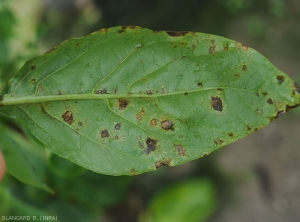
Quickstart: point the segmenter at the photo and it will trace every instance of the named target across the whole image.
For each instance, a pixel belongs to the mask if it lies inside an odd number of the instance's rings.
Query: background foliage
[[[163,221],[176,213],[178,218],[190,216],[189,221],[208,221],[212,222],[225,221],[296,221],[300,219],[298,207],[300,203],[299,182],[300,155],[299,148],[299,109],[295,109],[272,123],[267,127],[221,150],[203,158],[178,167],[162,168],[157,171],[133,177],[115,177],[100,175],[83,169],[48,152],[21,126],[16,122],[0,117],[1,148],[5,158],[9,158],[9,152],[16,150],[26,156],[30,165],[44,184],[32,184],[45,190],[20,182],[25,180],[13,173],[16,165],[8,166],[8,173],[0,186],[0,215],[58,215],[59,221]],[[183,1],[167,0],[163,1],[155,0],[112,0],[108,1],[100,0],[0,0],[0,86],[3,94],[7,89],[7,82],[27,60],[49,50],[66,39],[77,36],[81,36],[104,27],[110,27],[120,25],[137,25],[156,30],[185,30],[210,33],[234,39],[257,50],[268,58],[273,64],[299,82],[300,78],[300,32],[298,28],[300,20],[300,2],[296,0],[227,0],[199,1],[191,0]],[[197,215],[191,215],[188,211],[194,207],[190,203],[195,203]],[[54,194],[45,191],[49,187],[53,190]],[[202,206],[199,200],[206,200]],[[195,196],[203,197],[194,200]],[[9,175],[14,175],[18,180]]]

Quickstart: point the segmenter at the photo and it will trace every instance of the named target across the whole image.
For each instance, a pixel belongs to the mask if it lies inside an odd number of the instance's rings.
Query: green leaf
[[[7,170],[7,172],[19,180],[23,182],[42,189],[48,192],[53,193],[53,192],[42,180],[39,171],[45,165],[40,157],[32,150],[35,145],[35,149],[39,149],[36,144],[33,144],[23,137],[7,127],[0,122],[0,147],[3,151],[3,156],[4,154]]]
[[[194,222],[199,222],[206,221],[214,212],[217,208],[218,202],[215,188],[211,181],[204,179],[193,179],[195,180],[186,181],[164,189],[160,192],[152,199],[145,215],[141,220],[145,222],[155,221],[166,222],[170,221],[177,222],[185,221]]]
[[[157,32],[138,27],[117,27],[98,31],[82,38],[74,38],[63,43],[44,55],[28,61],[14,78],[10,82],[10,90],[0,103],[3,107],[2,112],[17,118],[25,124],[34,135],[54,153],[92,171],[113,175],[134,175],[153,170],[163,166],[175,166],[202,157],[223,146],[244,137],[266,125],[280,114],[299,104],[300,90],[295,82],[276,68],[265,58],[254,50],[234,41],[218,36],[192,32]]]

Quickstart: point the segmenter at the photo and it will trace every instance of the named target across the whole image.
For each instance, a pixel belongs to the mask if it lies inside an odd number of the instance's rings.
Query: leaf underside
[[[221,37],[202,33],[154,31],[139,27],[115,27],[108,29],[104,29],[81,38],[75,38],[64,42],[46,54],[28,61],[14,78],[10,82],[10,92],[1,100],[1,105],[10,105],[1,110],[21,120],[41,142],[56,154],[95,172],[112,175],[134,175],[153,170],[163,166],[175,166],[202,157],[223,146],[244,137],[266,125],[280,114],[299,104],[299,88],[295,82],[276,68],[265,58],[254,50],[234,41]]]

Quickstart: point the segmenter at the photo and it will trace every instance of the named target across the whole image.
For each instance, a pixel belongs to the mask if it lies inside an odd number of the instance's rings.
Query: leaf
[[[48,192],[53,193],[53,192],[42,180],[38,172],[40,167],[41,169],[44,163],[40,159],[37,154],[32,151],[32,146],[36,146],[35,144],[31,143],[21,136],[11,130],[6,126],[0,122],[0,147],[3,151],[3,156],[4,154],[7,170],[7,172],[19,180],[23,182],[42,189]]]
[[[212,182],[206,179],[194,179],[192,180],[183,182],[170,187],[166,188],[157,194],[155,196],[150,202],[147,212],[144,217],[141,221],[147,222],[154,221],[166,222],[170,221],[177,222],[185,221],[194,222],[192,221],[198,222],[207,221],[217,208],[218,202],[215,188]]]
[[[234,41],[218,36],[192,32],[157,32],[138,27],[116,27],[100,30],[82,38],[76,38],[66,41],[49,52],[26,63],[20,71],[10,82],[10,90],[0,103],[2,112],[19,119],[28,127],[30,131],[54,153],[92,171],[113,175],[134,175],[166,166],[175,166],[202,157],[223,146],[242,138],[266,125],[280,114],[299,104],[300,90],[295,82],[276,68],[265,58],[254,50]]]

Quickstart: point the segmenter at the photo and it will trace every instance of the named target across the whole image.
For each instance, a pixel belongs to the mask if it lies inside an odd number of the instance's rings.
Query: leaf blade
[[[133,175],[153,170],[166,165],[174,166],[198,158],[247,135],[266,125],[281,113],[299,104],[299,92],[294,82],[285,74],[278,70],[265,58],[254,50],[243,46],[239,43],[221,37],[200,33],[190,33],[155,32],[138,27],[117,27],[94,33],[86,37],[74,39],[65,42],[49,53],[26,63],[17,76],[10,83],[10,94],[5,96],[2,104],[17,104],[22,102],[10,115],[18,116],[51,151],[88,169],[102,173],[116,175],[126,174]]]

